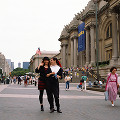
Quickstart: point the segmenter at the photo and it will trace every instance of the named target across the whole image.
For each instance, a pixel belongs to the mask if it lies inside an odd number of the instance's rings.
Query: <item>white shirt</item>
[[[102,84],[102,81],[99,81],[99,84]]]
[[[54,71],[55,73],[56,74],[60,69],[61,68],[57,65],[53,66],[50,66],[50,67],[53,73]]]
[[[65,77],[65,82],[70,81],[72,79],[68,76]]]

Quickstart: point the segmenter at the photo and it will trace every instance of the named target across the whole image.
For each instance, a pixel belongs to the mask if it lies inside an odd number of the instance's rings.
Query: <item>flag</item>
[[[86,36],[85,27],[85,23],[84,22],[78,26],[78,52],[84,51],[85,50]]]
[[[42,55],[41,54],[40,48],[39,47],[37,51],[36,50],[36,54]]]

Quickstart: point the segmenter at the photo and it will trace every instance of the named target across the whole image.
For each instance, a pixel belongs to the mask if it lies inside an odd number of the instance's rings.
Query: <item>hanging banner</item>
[[[85,46],[86,38],[85,25],[84,21],[83,23],[78,26],[78,52],[83,51],[85,50]]]

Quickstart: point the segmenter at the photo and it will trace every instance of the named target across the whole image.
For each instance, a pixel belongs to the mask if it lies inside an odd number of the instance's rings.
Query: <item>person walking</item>
[[[26,78],[24,80],[24,84],[26,88],[27,84],[27,76],[26,74],[24,78]]]
[[[67,75],[64,80],[65,80],[66,86],[66,92],[69,88],[69,84],[71,79],[68,73]]]
[[[112,67],[110,70],[110,72],[107,76],[107,81],[105,89],[105,91],[108,91],[108,100],[111,101],[112,105],[113,107],[114,105],[114,101],[116,101],[117,93],[119,87],[118,80],[118,74],[116,74],[117,68],[116,67]]]
[[[77,76],[77,72],[75,70],[74,75],[76,79]]]
[[[40,77],[38,79],[38,89],[40,93],[39,95],[39,99],[41,107],[41,111],[44,111],[43,102],[43,97],[44,89],[46,89],[46,77],[48,68],[50,68],[50,61],[48,57],[44,57],[41,63],[40,64],[35,70],[36,73],[40,73]]]
[[[16,76],[14,76],[13,79],[14,84],[16,84]]]
[[[50,106],[50,113],[53,113],[55,111],[54,108],[54,102],[53,104],[55,98],[56,108],[57,106],[57,111],[58,113],[62,113],[61,108],[60,110],[59,95],[59,83],[58,79],[62,79],[63,68],[62,70],[61,65],[57,58],[51,58],[50,62],[51,64],[49,74],[48,72],[47,77],[51,78],[50,79],[47,83],[47,91],[48,99]]]
[[[21,77],[19,75],[18,80],[18,84],[22,85],[21,84]]]
[[[72,74],[71,72],[70,79],[71,77],[71,83],[72,81],[72,77],[73,79]]]
[[[84,83],[84,85],[82,85],[82,91],[84,86],[85,91],[86,89],[86,83],[88,79],[86,75],[85,77],[84,73],[81,78],[83,83]],[[84,81],[85,82],[83,82],[83,81]]]

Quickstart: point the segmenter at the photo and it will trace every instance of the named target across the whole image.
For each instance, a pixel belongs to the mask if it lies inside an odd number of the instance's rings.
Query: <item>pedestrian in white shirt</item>
[[[64,80],[65,80],[66,86],[66,92],[69,88],[69,82],[71,79],[71,78],[68,73],[67,75]]]

